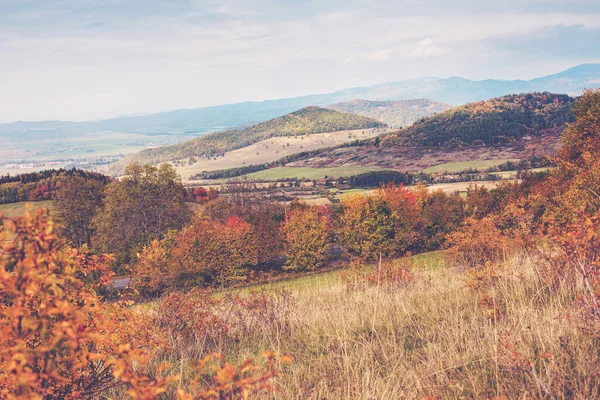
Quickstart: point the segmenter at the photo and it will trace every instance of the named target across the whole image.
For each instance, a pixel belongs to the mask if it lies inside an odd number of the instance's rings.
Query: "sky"
[[[347,88],[428,76],[459,76],[472,79],[528,79],[554,73],[584,62],[600,62],[600,0],[380,0],[233,0],[0,0],[0,122],[23,120],[87,120],[247,101],[255,101],[329,92]]]

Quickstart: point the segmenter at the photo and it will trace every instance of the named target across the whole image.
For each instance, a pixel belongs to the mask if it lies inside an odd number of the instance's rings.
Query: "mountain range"
[[[423,99],[392,101],[375,101],[369,100],[357,99],[347,102],[339,103],[328,106],[330,109],[342,112],[351,113],[375,119],[385,123],[389,126],[395,128],[405,127],[413,123],[418,119],[450,109],[451,105],[442,103],[428,99]]]
[[[331,93],[257,102],[249,102],[192,109],[177,110],[147,115],[120,117],[98,121],[80,122],[58,121],[28,122],[22,121],[0,125],[0,137],[17,138],[21,140],[57,139],[103,132],[137,133],[151,136],[164,134],[199,136],[207,133],[243,125],[254,124],[289,113],[310,105],[323,106],[360,99],[368,99],[374,101],[387,101],[420,99],[427,98],[437,102],[459,105],[514,93],[537,92],[547,91],[572,95],[579,95],[586,88],[600,88],[600,64],[583,64],[558,73],[530,80],[500,80],[490,79],[477,81],[458,77],[443,78],[429,77],[380,84],[372,86],[347,89]]]

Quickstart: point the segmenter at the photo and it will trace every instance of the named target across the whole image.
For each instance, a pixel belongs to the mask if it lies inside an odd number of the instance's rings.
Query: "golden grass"
[[[379,399],[468,398],[487,399],[502,395],[508,398],[599,398],[600,357],[597,342],[581,334],[577,326],[564,318],[572,309],[578,288],[549,289],[535,274],[539,262],[535,257],[523,255],[513,258],[504,264],[501,278],[486,293],[496,312],[491,312],[489,303],[482,303],[483,293],[465,286],[464,273],[449,268],[417,268],[415,283],[392,291],[377,287],[349,292],[340,280],[329,273],[326,282],[295,289],[293,285],[288,286],[294,297],[293,307],[281,316],[277,323],[267,319],[257,322],[253,333],[224,339],[218,349],[235,361],[258,356],[262,350],[268,349],[295,356],[294,364],[286,367],[276,383],[278,399]],[[431,262],[440,263],[439,255],[430,256]],[[425,267],[429,261],[426,257],[420,264]]]
[[[258,142],[246,147],[228,152],[224,156],[213,159],[200,158],[193,165],[181,165],[176,167],[177,171],[185,180],[198,172],[232,168],[265,163],[275,161],[285,156],[301,152],[336,146],[354,140],[371,138],[384,133],[386,129],[360,129],[362,130],[343,131],[288,137],[276,137]]]

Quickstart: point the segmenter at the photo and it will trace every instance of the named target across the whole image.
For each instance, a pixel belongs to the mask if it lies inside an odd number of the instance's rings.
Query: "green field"
[[[497,160],[475,160],[460,162],[450,162],[441,164],[424,169],[423,172],[428,173],[445,173],[443,172],[453,173],[465,170],[470,168],[477,169],[480,171],[482,171],[488,168],[500,165],[510,161],[515,162],[519,160],[511,159],[501,159]]]
[[[0,205],[0,213],[7,217],[12,217],[19,216],[24,214],[28,207],[30,207],[34,210],[41,208],[46,208],[52,211],[54,207],[53,206],[53,201],[49,201],[29,202],[24,202],[5,204]]]
[[[272,283],[268,283],[242,287],[233,289],[224,289],[218,293],[219,296],[232,293],[246,293],[263,289],[276,288],[284,288],[295,293],[307,292],[318,289],[324,289],[340,283],[340,272],[348,270],[348,266],[342,268],[325,272],[319,272],[297,277],[279,280]],[[444,251],[433,251],[412,256],[412,259],[417,269],[434,270],[440,269],[444,264]]]
[[[275,180],[296,178],[317,179],[322,179],[326,177],[331,177],[336,178],[342,176],[347,177],[367,172],[385,170],[378,167],[347,166],[349,167],[316,168],[304,167],[277,167],[249,174],[245,175],[244,176],[250,179],[265,180]]]

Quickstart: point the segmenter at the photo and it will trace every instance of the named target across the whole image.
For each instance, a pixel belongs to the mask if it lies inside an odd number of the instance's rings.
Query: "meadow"
[[[470,161],[450,162],[440,164],[423,169],[422,173],[423,172],[428,173],[453,173],[463,171],[467,169],[478,169],[479,171],[483,171],[488,168],[494,167],[505,163],[509,161],[517,162],[520,160],[512,159],[495,159],[493,160],[474,160]]]
[[[294,178],[301,179],[313,179],[336,178],[342,176],[350,176],[372,171],[379,171],[384,169],[375,167],[348,166],[348,167],[315,168],[305,167],[277,167],[249,174],[243,176],[250,179],[274,181],[284,179],[290,179]]]
[[[282,367],[282,373],[275,381],[275,399],[312,399],[535,398],[596,398],[600,393],[589,367],[598,363],[599,356],[593,340],[565,320],[565,311],[570,309],[573,296],[583,291],[582,282],[552,290],[538,275],[542,262],[536,255],[522,253],[505,259],[493,283],[486,287],[471,287],[462,268],[444,265],[443,252],[434,252],[415,257],[414,280],[393,288],[382,286],[352,289],[341,278],[342,271],[332,271],[280,282],[218,294],[219,298],[231,296],[249,300],[264,296],[268,299],[260,309],[261,316],[250,313],[243,322],[228,314],[230,309],[223,309],[221,316],[230,322],[234,333],[241,326],[252,326],[251,332],[221,341],[217,350],[230,355],[230,362],[239,363],[248,358],[259,359],[264,348],[294,356],[293,363]],[[184,360],[161,359],[179,364]],[[192,348],[181,349],[184,355]]]
[[[52,199],[48,201],[26,202],[22,202],[6,204],[0,204],[0,214],[2,214],[6,217],[11,217],[20,216],[24,214],[27,209],[31,208],[32,210],[36,210],[40,208],[47,208],[52,212],[54,208]]]
[[[178,173],[185,179],[200,172],[231,168],[268,163],[292,154],[340,145],[356,139],[367,139],[378,135],[386,131],[382,129],[362,129],[351,131],[343,131],[297,136],[289,136],[275,137],[261,141],[245,147],[227,152],[223,156],[214,158],[199,158],[190,165],[188,160],[182,160],[175,165]]]

